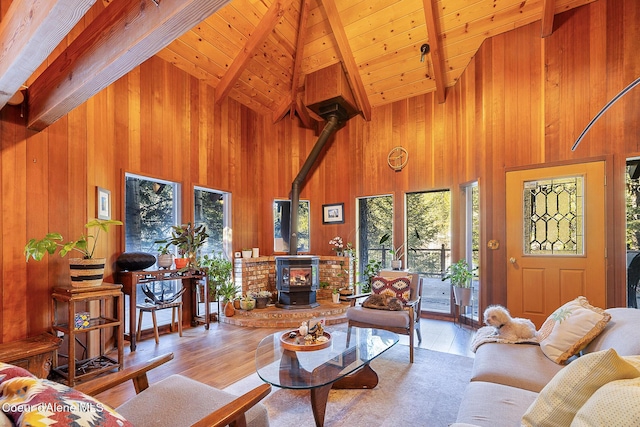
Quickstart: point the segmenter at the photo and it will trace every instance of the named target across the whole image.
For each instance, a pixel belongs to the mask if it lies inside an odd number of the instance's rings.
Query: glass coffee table
[[[303,348],[293,350],[285,343],[284,347],[281,339],[288,331],[277,332],[263,339],[257,347],[255,359],[257,372],[261,379],[277,387],[292,389],[309,389],[311,394],[311,404],[316,426],[323,426],[328,395],[331,389],[365,389],[374,388],[378,383],[378,375],[370,366],[370,362],[398,342],[398,335],[384,330],[352,327],[350,334],[342,331],[328,331],[331,335],[330,343],[325,349],[311,350]]]

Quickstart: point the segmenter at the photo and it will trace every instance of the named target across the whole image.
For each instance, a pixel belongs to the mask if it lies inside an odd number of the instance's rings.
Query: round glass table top
[[[325,348],[315,350],[295,351],[289,346],[283,347],[281,337],[289,331],[286,330],[272,334],[263,339],[257,347],[255,357],[257,372],[261,379],[277,387],[297,389],[309,389],[323,386],[334,382],[364,366],[398,342],[398,335],[392,332],[376,329],[351,327],[351,333],[337,330],[324,329],[331,334],[330,345]]]

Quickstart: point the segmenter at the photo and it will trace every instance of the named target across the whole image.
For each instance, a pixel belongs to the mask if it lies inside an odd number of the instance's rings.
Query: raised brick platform
[[[289,310],[276,308],[274,304],[263,309],[255,309],[250,311],[240,310],[236,310],[234,317],[220,316],[220,322],[234,325],[250,327],[272,327],[281,328],[298,327],[302,321],[308,320],[313,318],[324,317],[328,325],[346,322],[346,311],[349,305],[345,303],[335,303],[320,300],[320,306],[312,309],[301,309]]]

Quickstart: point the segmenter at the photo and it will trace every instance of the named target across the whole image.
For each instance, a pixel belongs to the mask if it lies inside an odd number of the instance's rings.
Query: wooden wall
[[[483,248],[490,238],[504,243],[504,182],[506,169],[546,163],[604,157],[609,169],[609,305],[624,305],[625,273],[624,250],[624,158],[638,154],[640,89],[636,89],[606,114],[574,153],[569,150],[576,136],[602,105],[640,74],[639,6],[635,0],[602,0],[556,17],[554,35],[542,41],[538,22],[491,39],[483,45],[456,86],[449,89],[446,104],[438,104],[431,95],[420,96],[373,109],[370,123],[356,116],[332,138],[302,189],[301,198],[311,200],[311,252],[322,255],[330,255],[329,239],[338,234],[348,241],[355,241],[355,197],[392,193],[400,213],[405,192],[452,188],[454,218],[459,211],[459,185],[480,180]],[[287,118],[276,124],[231,100],[215,105],[212,89],[157,57],[151,59],[39,134],[26,130],[18,107],[7,107],[0,111],[0,229],[0,342],[37,334],[50,326],[50,287],[66,279],[67,260],[53,257],[44,262],[25,262],[22,251],[27,239],[55,230],[70,238],[80,234],[84,223],[95,216],[95,186],[111,189],[115,218],[123,218],[123,176],[126,171],[180,182],[183,186],[183,219],[192,218],[191,190],[195,184],[233,193],[233,248],[259,246],[262,255],[273,254],[272,199],[288,197],[291,184],[316,140],[316,135]],[[483,303],[506,303],[506,254],[502,250],[482,252]],[[322,225],[321,204],[345,202],[345,225]],[[398,144],[410,151],[409,166],[396,174],[386,165],[387,152]],[[103,241],[99,250],[113,262],[124,246],[122,229],[116,228]],[[454,241],[461,241],[460,224],[454,223]],[[402,220],[398,213],[394,226],[401,230]],[[6,12],[6,1],[0,0],[0,12]]]

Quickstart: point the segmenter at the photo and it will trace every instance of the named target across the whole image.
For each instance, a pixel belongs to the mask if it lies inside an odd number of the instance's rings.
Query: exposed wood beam
[[[371,107],[356,63],[353,54],[334,0],[321,0],[327,15],[328,19],[344,64],[347,73],[347,77],[350,83],[360,109],[365,120],[369,121],[371,118]]]
[[[10,5],[5,16],[0,23],[0,110],[4,107],[9,99],[14,95],[33,73],[45,60],[53,50],[64,38],[97,0],[14,0]]]
[[[253,56],[257,48],[264,42],[280,19],[292,0],[275,0],[271,5],[253,33],[249,37],[245,46],[235,58],[227,71],[218,84],[215,89],[215,102],[220,103],[227,97],[237,79],[245,68],[247,63]]]
[[[554,12],[555,6],[555,0],[544,0],[543,5],[542,17],[541,22],[541,37],[543,38],[547,37],[551,35],[553,31]]]
[[[444,69],[444,64],[442,50],[442,43],[439,36],[440,30],[438,17],[435,0],[423,0],[423,6],[431,55],[436,86],[436,96],[439,103],[444,103],[446,98],[446,85]]]
[[[291,106],[291,100],[287,96],[276,108],[272,115],[273,123],[275,124],[276,123],[285,117],[292,107]]]
[[[176,38],[209,16],[231,0],[162,0],[157,7],[152,0],[127,0],[114,2],[100,14],[36,80],[29,88],[29,107],[28,128],[42,130],[78,106],[152,56]]]
[[[308,0],[302,0],[296,46],[291,89],[291,99],[290,118],[293,120],[295,116],[297,95],[298,94],[302,60],[304,55],[304,43],[306,39],[307,29],[307,24],[309,9]]]
[[[299,118],[304,127],[308,129],[314,129],[317,133],[318,122],[311,117],[307,109],[304,105],[300,96],[296,96],[296,110]]]

